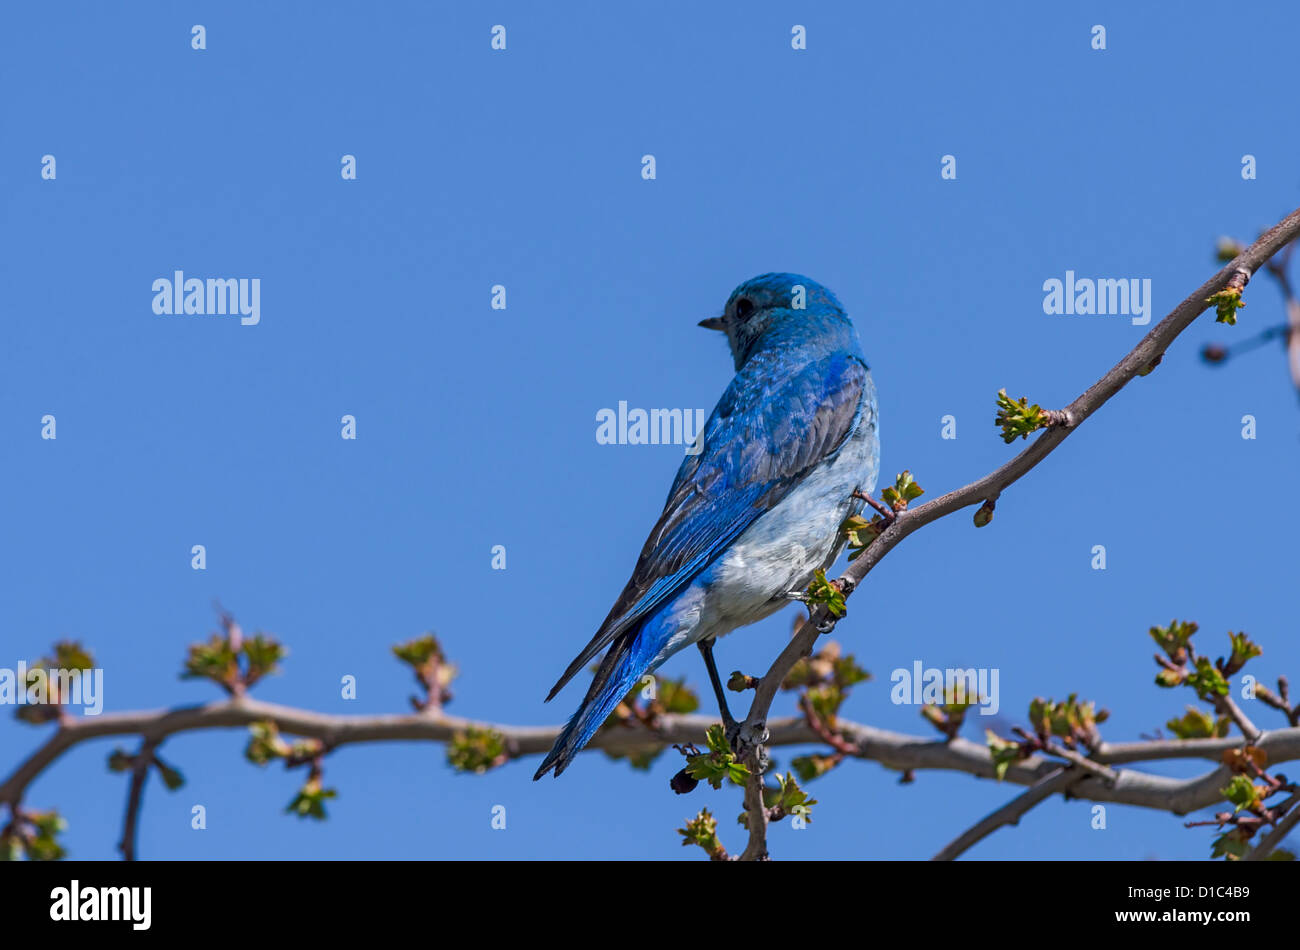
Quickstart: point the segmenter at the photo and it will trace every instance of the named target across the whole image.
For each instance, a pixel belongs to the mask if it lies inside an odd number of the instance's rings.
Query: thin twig
[[[1069,762],[1112,785],[1119,781],[1119,773],[1105,765],[1094,761],[1072,750],[1056,744],[1048,744],[1044,751],[1051,755],[1065,759]]]
[[[1059,791],[1063,791],[1083,777],[1087,773],[1063,766],[1050,773],[1029,789],[1000,808],[991,813],[940,850],[931,860],[938,861],[951,861],[1002,826],[1017,824],[1020,818],[1037,805]]]
[[[821,740],[843,755],[859,755],[856,746],[833,730],[820,718],[806,694],[799,699],[799,706],[808,724]]]
[[[1263,733],[1239,707],[1230,696],[1225,694],[1221,696],[1215,696],[1213,701],[1217,713],[1228,715],[1239,727],[1249,743],[1253,745],[1258,743]]]
[[[144,786],[153,760],[153,755],[159,740],[147,737],[143,741],[139,751],[133,759],[122,837],[118,847],[125,861],[134,861],[136,857],[137,830],[139,814],[142,806]]]
[[[1245,860],[1252,861],[1265,860],[1284,840],[1287,836],[1300,822],[1300,808],[1297,804],[1300,800],[1300,793],[1293,794],[1280,808],[1289,809],[1284,818],[1245,856]]]
[[[896,514],[894,510],[884,504],[869,494],[859,491],[855,491],[851,497],[863,500],[868,504],[884,518],[886,522],[892,521]]]

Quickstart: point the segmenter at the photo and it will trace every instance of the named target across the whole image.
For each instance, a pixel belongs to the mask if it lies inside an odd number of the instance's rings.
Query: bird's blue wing
[[[859,419],[869,378],[868,369],[858,356],[841,351],[792,371],[780,353],[756,355],[738,372],[705,425],[701,451],[683,460],[663,511],[642,550],[631,578],[594,638],[568,668],[547,697],[551,698],[595,655],[682,590],[761,515],[775,506],[812,468],[836,454]]]

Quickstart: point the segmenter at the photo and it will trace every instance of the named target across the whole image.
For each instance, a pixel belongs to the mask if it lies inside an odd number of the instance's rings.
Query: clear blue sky
[[[1290,121],[1297,11],[1225,20],[1222,3],[1133,10],[1133,5],[665,4],[259,4],[9,5],[0,22],[0,211],[6,231],[0,383],[1,667],[37,657],[58,637],[83,639],[104,667],[109,710],[215,699],[213,687],[176,678],[186,646],[214,628],[213,599],[292,648],[283,673],[255,689],[260,698],[345,714],[404,710],[411,683],[388,647],[432,628],[462,670],[452,712],[516,724],[552,724],[573,711],[581,687],[540,702],[620,591],[681,459],[680,446],[597,445],[595,415],[604,406],[711,408],[733,371],[722,339],[697,328],[743,279],[770,270],[800,271],[832,287],[855,318],[880,390],[884,472],[911,469],[931,496],[973,480],[1011,456],[991,425],[998,388],[1056,407],[1083,391],[1145,332],[1120,316],[1045,316],[1042,282],[1065,275],[1151,279],[1157,320],[1212,272],[1218,235],[1250,237],[1300,203],[1300,130]],[[876,569],[835,635],[875,674],[844,710],[855,720],[927,735],[916,708],[889,703],[889,671],[913,664],[999,668],[1004,727],[1022,721],[1030,698],[1078,691],[1113,710],[1104,736],[1132,740],[1180,714],[1188,697],[1154,687],[1148,625],[1193,618],[1216,653],[1230,630],[1247,629],[1265,648],[1257,673],[1300,675],[1294,600],[1300,405],[1274,348],[1211,371],[1196,356],[1203,341],[1241,339],[1282,319],[1278,290],[1259,278],[1236,330],[1201,319],[1150,377],[1137,381],[1001,499],[993,526],[976,532],[966,512],[915,534]],[[242,731],[175,737],[161,750],[189,779],[175,794],[149,784],[139,846],[144,857],[685,857],[674,829],[703,805],[720,815],[725,843],[739,843],[737,791],[671,795],[672,756],[647,776],[588,753],[561,780],[532,783],[533,759],[479,778],[452,773],[434,744],[350,747],[329,758],[326,781],[340,791],[323,826],[282,814],[300,778],[244,762]],[[859,761],[818,782],[812,826],[772,833],[776,857],[925,857],[1018,790],[960,775],[924,773],[909,787],[875,764]],[[1208,856],[1212,834],[1168,815],[1112,806],[1106,831],[1091,830],[1089,805],[1056,800],[974,849],[976,858]],[[126,787],[104,766],[115,739],[76,748],[31,788],[28,806],[63,809],[73,857],[114,857]],[[261,278],[261,323],[153,314],[151,282],[179,268],[191,276]],[[793,609],[721,642],[719,665],[759,673],[785,640]],[[43,736],[3,714],[0,763],[5,772]],[[664,669],[706,683],[693,651]],[[206,805],[209,830],[190,830],[191,805]],[[190,570],[192,544],[207,545],[207,571]],[[43,414],[57,416],[57,441],[39,438]],[[807,26],[808,50],[790,49],[792,25]],[[356,415],[358,439],[340,439],[342,414]],[[355,702],[338,696],[344,674],[360,681]],[[507,286],[507,310],[489,308],[492,285]],[[357,181],[341,180],[342,155],[357,156]],[[190,49],[192,24],[207,27],[207,50]],[[508,27],[506,52],[488,46],[496,23]],[[1092,25],[1107,26],[1107,50],[1090,49]],[[957,157],[957,180],[940,180],[942,155]],[[1258,180],[1241,179],[1242,155],[1257,156]],[[508,830],[490,829],[494,804],[507,806]],[[507,546],[507,571],[490,569],[494,544]],[[40,179],[42,155],[57,157],[57,180]],[[1258,439],[1241,439],[1242,415],[1257,417]],[[956,416],[958,439],[940,439],[943,415]],[[657,180],[640,177],[645,153],[657,157]],[[1090,568],[1095,544],[1106,545],[1107,570]],[[1154,767],[1191,775],[1207,765]]]

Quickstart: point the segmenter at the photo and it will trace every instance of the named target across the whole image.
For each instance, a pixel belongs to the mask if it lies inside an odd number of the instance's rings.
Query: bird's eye
[[[753,303],[748,299],[743,297],[738,299],[735,305],[735,313],[737,318],[741,320],[747,319],[754,309]]]

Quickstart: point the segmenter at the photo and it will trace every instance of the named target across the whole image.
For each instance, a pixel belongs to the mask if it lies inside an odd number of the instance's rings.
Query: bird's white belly
[[[874,492],[880,460],[874,411],[858,428],[831,463],[811,473],[772,509],[758,518],[727,551],[650,621],[665,644],[649,667],[652,672],[671,655],[704,638],[723,636],[735,629],[761,620],[790,603],[786,593],[805,590],[817,568],[829,568],[845,543],[839,529],[845,517],[860,510],[863,503],[852,497],[854,491]]]
[[[844,545],[839,526],[850,513],[860,510],[862,502],[852,497],[854,491],[874,492],[878,470],[878,452],[874,418],[868,418],[830,464],[810,474],[771,510],[756,520],[701,578],[705,595],[698,604],[699,620],[691,640],[723,635],[736,628],[761,620],[789,603],[786,593],[805,590],[816,570],[829,568]]]

